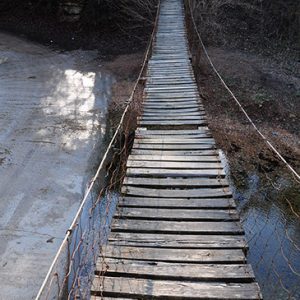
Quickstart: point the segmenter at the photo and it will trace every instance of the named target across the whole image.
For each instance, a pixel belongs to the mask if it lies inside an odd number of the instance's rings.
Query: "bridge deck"
[[[246,263],[245,252],[247,248],[239,218],[219,154],[207,125],[204,109],[200,99],[189,58],[189,53],[184,20],[184,8],[181,0],[166,0],[162,3],[156,39],[151,60],[149,61],[143,114],[140,119],[133,148],[127,164],[127,172],[122,191],[124,196],[119,202],[119,206],[113,223],[108,245],[103,247],[98,261],[96,274],[92,288],[92,299],[245,299],[261,299],[260,292],[250,265]]]

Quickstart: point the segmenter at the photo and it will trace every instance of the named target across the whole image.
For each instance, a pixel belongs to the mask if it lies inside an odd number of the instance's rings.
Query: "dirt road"
[[[111,75],[102,73],[96,58],[97,53],[90,51],[77,51],[60,53],[15,37],[0,33],[0,240],[0,299],[33,299],[39,288],[79,204],[92,168],[96,163],[93,159],[93,153],[98,151],[105,132],[105,117],[113,79]]]

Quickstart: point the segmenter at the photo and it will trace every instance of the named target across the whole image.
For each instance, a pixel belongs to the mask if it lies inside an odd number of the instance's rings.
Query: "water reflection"
[[[268,181],[261,181],[260,177],[256,174],[250,174],[246,181],[246,186],[243,188],[239,187],[234,190],[234,194],[241,216],[247,240],[249,245],[248,260],[252,266],[263,293],[264,299],[300,299],[300,223],[298,218],[291,211],[285,200],[287,198],[293,201],[299,201],[299,199],[290,199],[290,191],[295,189],[289,181],[279,178],[273,185]]]

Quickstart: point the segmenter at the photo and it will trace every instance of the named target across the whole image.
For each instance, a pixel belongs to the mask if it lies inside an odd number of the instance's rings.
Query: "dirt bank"
[[[295,66],[300,63],[292,60],[280,62],[275,58],[252,54],[237,49],[233,50],[222,48],[209,48],[208,51],[217,68],[220,72],[229,86],[235,94],[258,127],[276,147],[288,162],[299,172],[300,168],[300,103],[299,99],[300,91],[300,79],[297,75]],[[295,184],[288,170],[269,149],[253,129],[240,110],[213,72],[203,53],[200,65],[197,69],[199,74],[199,86],[208,117],[210,127],[218,145],[226,154],[229,160],[231,174],[237,187],[246,188],[249,174],[257,174],[268,187],[270,178],[274,183],[284,178],[293,186]],[[300,200],[293,192],[292,196],[295,206],[300,207]]]

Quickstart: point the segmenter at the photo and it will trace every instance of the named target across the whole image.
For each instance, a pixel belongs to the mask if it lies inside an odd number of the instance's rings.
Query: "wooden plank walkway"
[[[260,290],[250,265],[246,261],[245,253],[247,249],[244,234],[219,154],[207,125],[204,108],[201,102],[189,57],[189,52],[184,19],[184,8],[181,0],[163,0],[161,7],[158,29],[152,57],[149,62],[144,99],[144,110],[139,122],[132,151],[127,163],[127,173],[122,190],[123,195],[114,218],[108,245],[104,246],[99,257],[92,287],[92,299],[257,299],[261,299]]]

